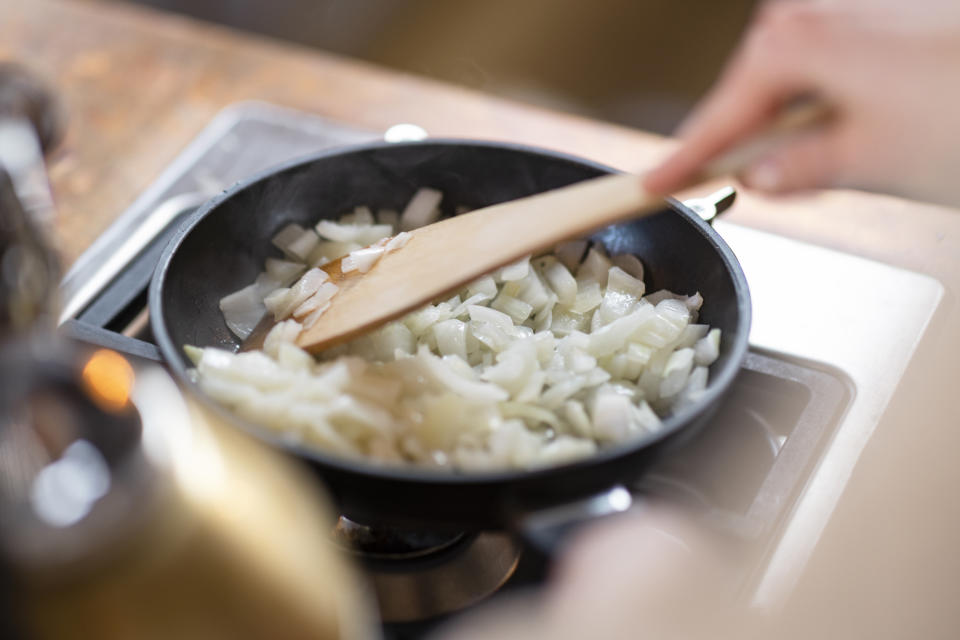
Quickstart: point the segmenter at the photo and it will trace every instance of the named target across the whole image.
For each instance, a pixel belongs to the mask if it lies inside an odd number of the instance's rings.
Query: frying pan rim
[[[166,363],[201,402],[229,423],[240,427],[248,435],[290,454],[338,472],[408,484],[444,484],[467,485],[499,484],[583,472],[641,451],[677,434],[713,405],[728,390],[741,367],[748,349],[752,307],[748,285],[741,267],[732,250],[710,225],[674,198],[666,198],[670,211],[679,215],[705,239],[717,254],[732,280],[740,321],[729,347],[729,359],[718,372],[712,370],[708,387],[698,400],[666,418],[658,431],[598,451],[590,456],[560,464],[528,469],[511,469],[456,472],[412,466],[388,466],[326,453],[320,449],[285,439],[270,428],[238,416],[206,394],[189,377],[181,349],[174,345],[164,322],[163,287],[168,271],[182,244],[196,226],[225,201],[264,180],[330,158],[394,148],[425,147],[472,147],[517,152],[535,156],[544,156],[608,174],[623,171],[576,155],[541,147],[516,143],[462,138],[431,138],[423,141],[391,143],[381,141],[336,147],[305,155],[265,169],[237,182],[202,205],[182,222],[165,247],[150,282],[148,299],[151,325],[155,338]]]

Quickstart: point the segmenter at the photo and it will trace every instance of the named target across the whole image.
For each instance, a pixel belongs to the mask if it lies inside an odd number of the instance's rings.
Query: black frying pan
[[[513,145],[450,140],[405,144],[376,144],[323,153],[268,171],[238,184],[200,208],[184,224],[165,249],[151,283],[149,300],[152,328],[161,351],[174,373],[188,384],[183,344],[237,348],[238,341],[227,328],[217,304],[221,297],[253,281],[268,256],[277,254],[268,240],[286,223],[314,224],[319,218],[335,218],[357,205],[400,209],[421,185],[442,190],[445,206],[481,207],[554,188],[614,171],[607,167],[557,153]],[[664,420],[661,432],[598,453],[578,462],[541,470],[456,474],[431,470],[387,468],[345,459],[282,441],[273,431],[230,415],[230,420],[255,437],[305,460],[325,481],[345,516],[369,524],[470,528],[508,528],[522,514],[575,500],[639,477],[657,455],[680,442],[703,426],[734,378],[746,354],[751,311],[746,280],[731,250],[708,224],[676,201],[665,202],[664,213],[607,228],[592,236],[612,253],[634,252],[644,260],[648,292],[663,288],[704,297],[701,321],[722,329],[721,356],[711,367],[709,387],[701,399]]]

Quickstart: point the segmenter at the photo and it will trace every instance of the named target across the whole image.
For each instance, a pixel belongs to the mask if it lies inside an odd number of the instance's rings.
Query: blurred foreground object
[[[440,636],[446,640],[480,640],[484,638],[519,640],[536,636],[560,640],[572,640],[580,638],[674,640],[782,637],[766,634],[768,621],[762,612],[751,610],[744,595],[736,587],[736,570],[755,549],[750,549],[710,527],[698,514],[663,505],[652,504],[587,527],[570,542],[548,588],[541,594],[503,603],[458,620]]]
[[[52,334],[59,270],[44,231],[54,213],[41,157],[43,145],[53,141],[48,98],[22,70],[0,65],[0,601],[0,636],[45,639],[88,637],[100,640],[142,638],[214,639],[221,638],[371,638],[368,622],[372,617],[354,575],[327,540],[334,521],[312,478],[304,477],[286,461],[224,425],[188,400],[166,372],[154,363],[136,367],[114,351],[81,348],[59,340]]]
[[[53,203],[46,177],[43,152],[55,143],[60,135],[62,118],[56,101],[48,90],[22,67],[9,63],[0,63],[0,215],[0,338],[28,330],[40,323],[52,329],[59,277],[57,261],[48,241],[48,229],[53,219]]]
[[[14,605],[28,638],[75,638],[79,628],[90,638],[370,638],[366,625],[372,618],[354,576],[327,539],[333,521],[314,485],[280,458],[220,422],[186,399],[166,372],[153,364],[135,371],[116,353],[100,349],[78,361],[79,371],[60,352],[42,361],[36,349],[20,351],[20,359],[5,354],[0,372],[6,381],[15,371],[31,371],[30,380],[4,390],[0,423],[0,546],[10,574]]]

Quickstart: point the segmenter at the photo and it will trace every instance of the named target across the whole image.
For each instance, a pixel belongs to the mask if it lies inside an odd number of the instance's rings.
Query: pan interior
[[[562,155],[506,145],[435,141],[405,145],[374,145],[312,158],[255,178],[228,191],[224,198],[198,212],[164,254],[151,294],[151,307],[159,306],[159,318],[154,318],[154,331],[165,357],[182,377],[188,364],[181,347],[187,344],[235,349],[239,342],[226,326],[217,303],[223,296],[253,282],[268,256],[279,255],[268,240],[288,222],[310,227],[320,219],[335,219],[358,205],[400,210],[418,188],[428,186],[444,192],[444,212],[452,215],[456,207],[478,208],[569,184],[612,171],[607,168]],[[705,299],[700,320],[723,330],[721,356],[711,368],[711,392],[729,384],[745,352],[749,305],[746,288],[732,255],[706,224],[691,214],[678,215],[665,206],[665,213],[606,228],[592,236],[612,253],[632,252],[644,260],[647,291],[665,288],[687,295],[699,291]],[[685,416],[676,414],[665,422],[665,434],[677,429]],[[319,452],[309,452],[309,456],[326,464],[338,461]],[[417,476],[420,471],[403,469],[395,472],[404,477]],[[369,465],[379,474],[385,470]]]

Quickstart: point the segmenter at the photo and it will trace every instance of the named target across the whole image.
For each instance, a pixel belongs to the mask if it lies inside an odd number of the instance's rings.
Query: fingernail
[[[775,191],[779,189],[782,183],[783,177],[779,164],[771,160],[766,160],[759,163],[748,170],[742,178],[748,187],[766,191]]]

